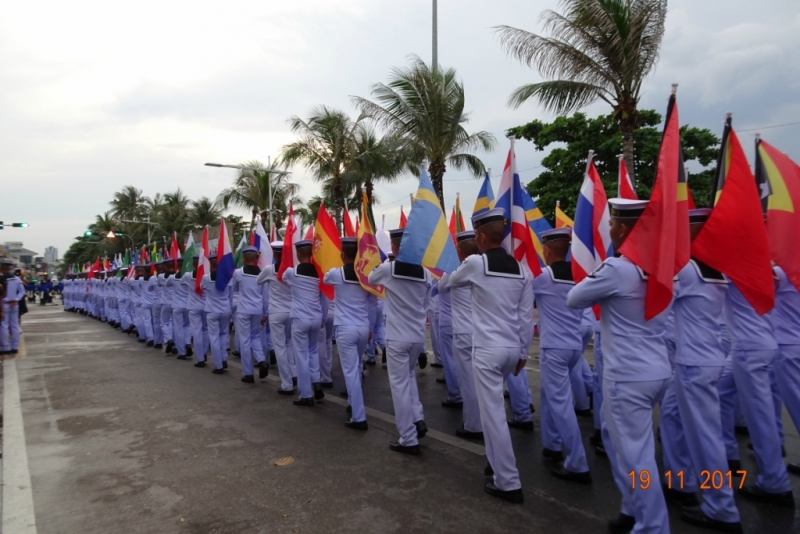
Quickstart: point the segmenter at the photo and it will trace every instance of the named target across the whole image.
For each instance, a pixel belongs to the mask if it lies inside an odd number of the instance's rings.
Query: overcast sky
[[[369,96],[370,84],[386,81],[391,66],[404,66],[412,53],[431,61],[431,0],[229,0],[225,2],[164,0],[135,2],[28,0],[0,4],[0,221],[28,221],[30,228],[2,230],[0,241],[18,240],[41,254],[46,246],[55,245],[61,255],[97,214],[106,212],[114,192],[130,183],[150,195],[181,187],[190,197],[215,196],[232,181],[234,172],[203,167],[203,162],[239,163],[276,156],[281,146],[293,140],[285,120],[292,115],[304,116],[316,105],[324,104],[352,112],[349,95]],[[679,82],[680,121],[720,132],[724,112],[731,111],[749,157],[755,127],[770,142],[800,161],[800,125],[765,128],[800,121],[800,62],[800,4],[797,0],[725,1],[671,0],[660,62],[646,84],[640,106],[664,111],[671,82]],[[540,11],[557,6],[557,0],[439,0],[439,62],[456,68],[465,85],[470,130],[490,130],[500,142],[494,154],[479,154],[493,171],[495,190],[508,147],[504,129],[536,119],[551,120],[534,102],[514,111],[505,105],[513,88],[538,80],[538,74],[506,56],[491,28],[502,23],[538,32]],[[375,210],[377,219],[386,214],[386,228],[396,226],[401,204],[408,214],[408,194],[416,190],[416,180],[409,176],[397,183],[376,188],[383,205]],[[444,178],[447,211],[460,191],[465,215],[469,214],[481,182],[464,173],[449,171]],[[517,143],[518,168],[524,183],[536,177],[542,155],[524,141]],[[319,189],[304,169],[297,167],[293,176],[307,199]],[[609,111],[598,103],[587,110],[592,116]]]

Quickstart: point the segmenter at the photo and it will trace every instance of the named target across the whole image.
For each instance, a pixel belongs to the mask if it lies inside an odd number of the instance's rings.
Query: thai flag
[[[206,226],[203,233],[201,246],[198,252],[198,265],[195,283],[195,292],[199,295],[203,296],[203,291],[200,286],[202,279],[205,274],[210,272],[210,263],[208,258],[210,255],[208,239],[208,227]]]
[[[611,252],[611,242],[609,230],[609,222],[610,218],[607,199],[601,179],[592,160],[594,152],[590,152],[585,177],[579,193],[575,215],[571,250],[573,278],[577,284],[595,270],[607,257]]]
[[[259,250],[260,254],[258,260],[258,267],[263,270],[267,266],[273,264],[273,254],[269,239],[268,238],[260,219],[259,219],[254,233],[252,234],[251,245]]]
[[[230,282],[233,276],[235,269],[235,263],[229,237],[227,233],[224,217],[220,222],[219,238],[217,248],[217,267],[215,285],[218,291],[224,291],[227,286]]]
[[[512,139],[510,148],[498,191],[498,196],[494,207],[504,209],[507,223],[502,247],[518,261],[524,261],[535,277],[542,272],[538,257],[532,239],[524,203],[524,196],[519,177],[516,171],[516,161]]]

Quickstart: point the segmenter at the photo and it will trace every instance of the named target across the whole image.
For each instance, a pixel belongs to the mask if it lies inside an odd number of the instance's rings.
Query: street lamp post
[[[122,236],[126,237],[130,240],[131,244],[131,250],[135,250],[135,245],[133,241],[133,239],[130,235],[119,232],[115,233],[112,229],[107,233],[106,237],[109,239],[113,239],[117,237],[115,236]]]
[[[289,171],[276,171],[270,168],[260,168],[241,165],[232,165],[216,163],[206,163],[203,165],[207,166],[221,168],[230,168],[242,170],[247,170],[255,172],[263,172],[267,173],[268,191],[269,204],[268,208],[269,212],[269,216],[270,238],[272,234],[273,220],[273,194],[271,186],[271,175],[276,174],[280,176],[291,174]],[[268,167],[271,167],[271,158],[268,156]]]
[[[148,214],[148,217],[144,220],[139,221],[135,220],[113,219],[114,221],[131,223],[138,224],[143,224],[147,225],[148,233],[147,245],[149,246],[151,242],[151,227],[155,227],[166,234],[168,233],[156,223],[150,222],[150,218]],[[121,235],[126,235],[125,233]]]

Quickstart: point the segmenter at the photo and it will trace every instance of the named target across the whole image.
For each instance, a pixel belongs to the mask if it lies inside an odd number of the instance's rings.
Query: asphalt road
[[[84,533],[404,532],[606,532],[605,522],[619,512],[619,498],[605,459],[595,457],[587,440],[592,430],[591,418],[579,418],[595,484],[585,487],[553,478],[542,460],[537,415],[535,433],[511,430],[525,494],[525,504],[517,507],[484,494],[482,470],[486,463],[482,444],[457,439],[452,432],[460,423],[460,412],[440,407],[447,393],[434,379],[442,373],[429,367],[418,372],[419,388],[430,432],[422,441],[422,456],[410,457],[390,451],[387,443],[396,437],[387,374],[380,366],[367,369],[364,385],[370,430],[363,433],[344,428],[346,402],[337,395],[345,387],[335,358],[335,386],[324,402],[312,409],[291,406],[291,397],[279,396],[274,375],[253,385],[241,383],[239,361],[231,356],[229,373],[220,377],[143,345],[100,322],[53,307],[33,306],[23,322],[24,346],[16,360],[4,362],[3,523],[5,532]],[[800,532],[800,513],[738,500],[746,532]],[[785,417],[786,445],[790,461],[800,462],[800,440],[792,423]],[[679,521],[679,508],[669,506],[672,532],[703,532]],[[527,370],[538,406],[539,380],[537,360],[531,359]],[[754,479],[757,465],[741,439],[743,465]],[[800,478],[792,477],[796,497],[800,500]],[[279,467],[275,462],[288,456],[294,463]],[[19,386],[15,405],[14,384]]]

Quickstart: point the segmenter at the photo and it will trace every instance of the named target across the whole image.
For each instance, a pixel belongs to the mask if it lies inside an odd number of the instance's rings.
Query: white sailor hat
[[[242,249],[242,254],[251,253],[259,253],[259,251],[256,247],[252,246],[247,246]]]
[[[543,243],[555,241],[563,241],[561,240],[570,241],[572,234],[572,229],[568,227],[563,227],[545,231],[540,233],[539,235]]]
[[[399,229],[394,229],[389,231],[390,235],[391,240],[397,239],[401,239],[403,237],[405,229],[403,228],[397,228]]]
[[[294,243],[295,248],[297,249],[305,247],[310,247],[312,246],[312,242],[311,240],[307,240],[303,239],[305,240],[301,240]]]
[[[637,218],[642,215],[649,202],[648,200],[639,200],[619,198],[613,198],[608,200],[610,214],[612,217],[631,218]]]
[[[479,214],[473,215],[472,218],[473,227],[477,230],[481,226],[491,223],[500,221],[505,222],[505,211],[501,208],[493,208]]]
[[[0,258],[0,265],[14,265],[14,261],[10,259],[6,258],[2,258],[1,260]]]
[[[357,238],[353,237],[343,237],[342,236],[341,241],[342,246],[347,245],[352,246],[356,246],[357,244]]]
[[[700,209],[693,209],[688,212],[690,224],[703,223],[707,221],[711,214],[713,210],[709,208],[702,208]]]
[[[475,234],[474,230],[468,230],[466,231],[460,232],[456,234],[456,241],[459,242],[468,240],[475,239]]]
[[[282,250],[285,242],[276,240],[270,243],[271,248],[277,250]]]

